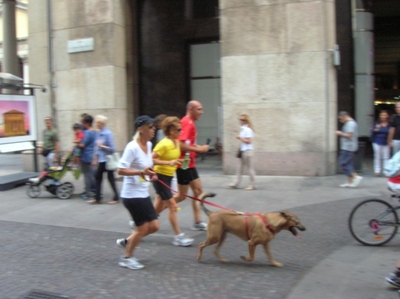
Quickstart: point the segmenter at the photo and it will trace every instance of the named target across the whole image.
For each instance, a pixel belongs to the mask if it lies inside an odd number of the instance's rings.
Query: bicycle
[[[364,245],[373,246],[379,246],[388,243],[396,234],[398,230],[398,226],[400,225],[397,212],[400,208],[400,204],[395,206],[382,199],[370,199],[360,202],[355,206],[350,214],[348,222],[349,228],[352,235],[357,241]],[[400,194],[393,194],[389,197],[393,200],[400,201]]]

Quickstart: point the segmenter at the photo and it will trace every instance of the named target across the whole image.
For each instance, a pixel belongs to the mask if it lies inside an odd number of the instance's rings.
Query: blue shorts
[[[81,153],[81,149],[77,146],[73,149],[72,155],[75,156],[79,157]]]

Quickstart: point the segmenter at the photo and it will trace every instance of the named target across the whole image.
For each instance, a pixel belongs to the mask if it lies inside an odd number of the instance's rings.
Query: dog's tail
[[[200,200],[202,200],[208,197],[213,197],[217,194],[209,192],[208,192],[204,193],[202,193],[199,197]],[[207,215],[208,217],[212,211],[206,208],[206,207],[203,201],[201,201],[201,206],[203,210]]]

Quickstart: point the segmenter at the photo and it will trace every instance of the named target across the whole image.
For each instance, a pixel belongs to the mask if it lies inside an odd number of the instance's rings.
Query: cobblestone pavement
[[[238,256],[247,254],[247,244],[230,234],[221,251],[222,256],[230,259],[230,263],[223,264],[217,261],[212,252],[212,246],[205,249],[202,263],[196,262],[197,245],[205,239],[205,232],[198,232],[195,236],[195,245],[189,248],[173,247],[170,243],[170,239],[159,237],[148,237],[141,243],[136,255],[146,267],[142,270],[129,270],[117,266],[119,255],[123,252],[115,246],[115,240],[125,236],[120,233],[81,229],[0,221],[1,232],[0,241],[0,262],[1,266],[0,279],[1,299],[20,298],[30,290],[35,289],[63,294],[76,298],[263,298],[285,298],[296,283],[322,259],[338,248],[352,241],[348,232],[346,220],[349,211],[356,201],[346,200],[295,208],[290,210],[298,215],[307,229],[302,235],[303,239],[299,240],[286,231],[279,233],[272,244],[272,251],[276,259],[286,265],[283,269],[270,266],[261,247],[257,249],[256,260],[250,264],[243,261]]]
[[[247,255],[247,244],[233,236],[229,236],[221,251],[224,257],[230,259],[230,263],[222,264],[212,254],[213,246],[205,248],[201,264],[196,261],[197,245],[205,239],[205,233],[189,231],[192,222],[191,201],[183,201],[179,219],[182,230],[195,239],[194,247],[182,248],[171,245],[171,231],[166,214],[160,218],[161,228],[159,232],[144,239],[136,255],[146,267],[142,270],[128,270],[118,266],[118,260],[122,252],[114,243],[117,238],[125,237],[129,231],[127,224],[128,214],[122,205],[88,205],[78,197],[84,185],[81,181],[74,181],[77,192],[69,201],[60,201],[47,192],[34,199],[27,197],[24,188],[17,188],[0,193],[0,299],[20,299],[32,289],[62,294],[74,298],[210,298],[333,299],[398,299],[397,293],[387,289],[382,279],[397,263],[400,241],[397,237],[385,246],[376,248],[361,246],[351,238],[347,226],[347,218],[352,207],[362,199],[372,197],[387,198],[386,180],[365,175],[362,187],[355,189],[337,188],[345,177],[339,176],[313,178],[291,177],[257,177],[257,190],[249,192],[244,190],[233,190],[226,187],[233,177],[221,175],[220,166],[207,158],[208,165],[200,170],[204,188],[219,194],[213,201],[229,208],[247,211],[272,211],[287,209],[297,214],[308,229],[302,233],[303,239],[299,240],[287,232],[281,232],[271,244],[272,252],[277,260],[285,264],[284,268],[273,267],[268,262],[262,248],[257,249],[255,262],[245,263],[238,256]],[[0,155],[0,175],[20,170],[21,156]],[[113,194],[105,183],[105,200]]]

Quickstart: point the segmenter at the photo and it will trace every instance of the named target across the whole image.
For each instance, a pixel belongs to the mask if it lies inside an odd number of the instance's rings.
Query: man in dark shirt
[[[390,126],[388,137],[388,143],[389,147],[392,147],[392,155],[393,155],[398,151],[400,150],[400,101],[396,103],[395,111],[396,109],[396,114],[392,116],[389,122]]]
[[[94,173],[93,172],[92,165],[94,154],[94,150],[96,143],[97,135],[96,131],[92,128],[93,118],[89,115],[84,115],[82,122],[85,130],[85,134],[84,138],[78,146],[81,148],[81,171],[84,176],[85,184],[85,195],[87,195],[82,197],[89,199],[93,197],[94,195],[92,190],[95,185]]]

